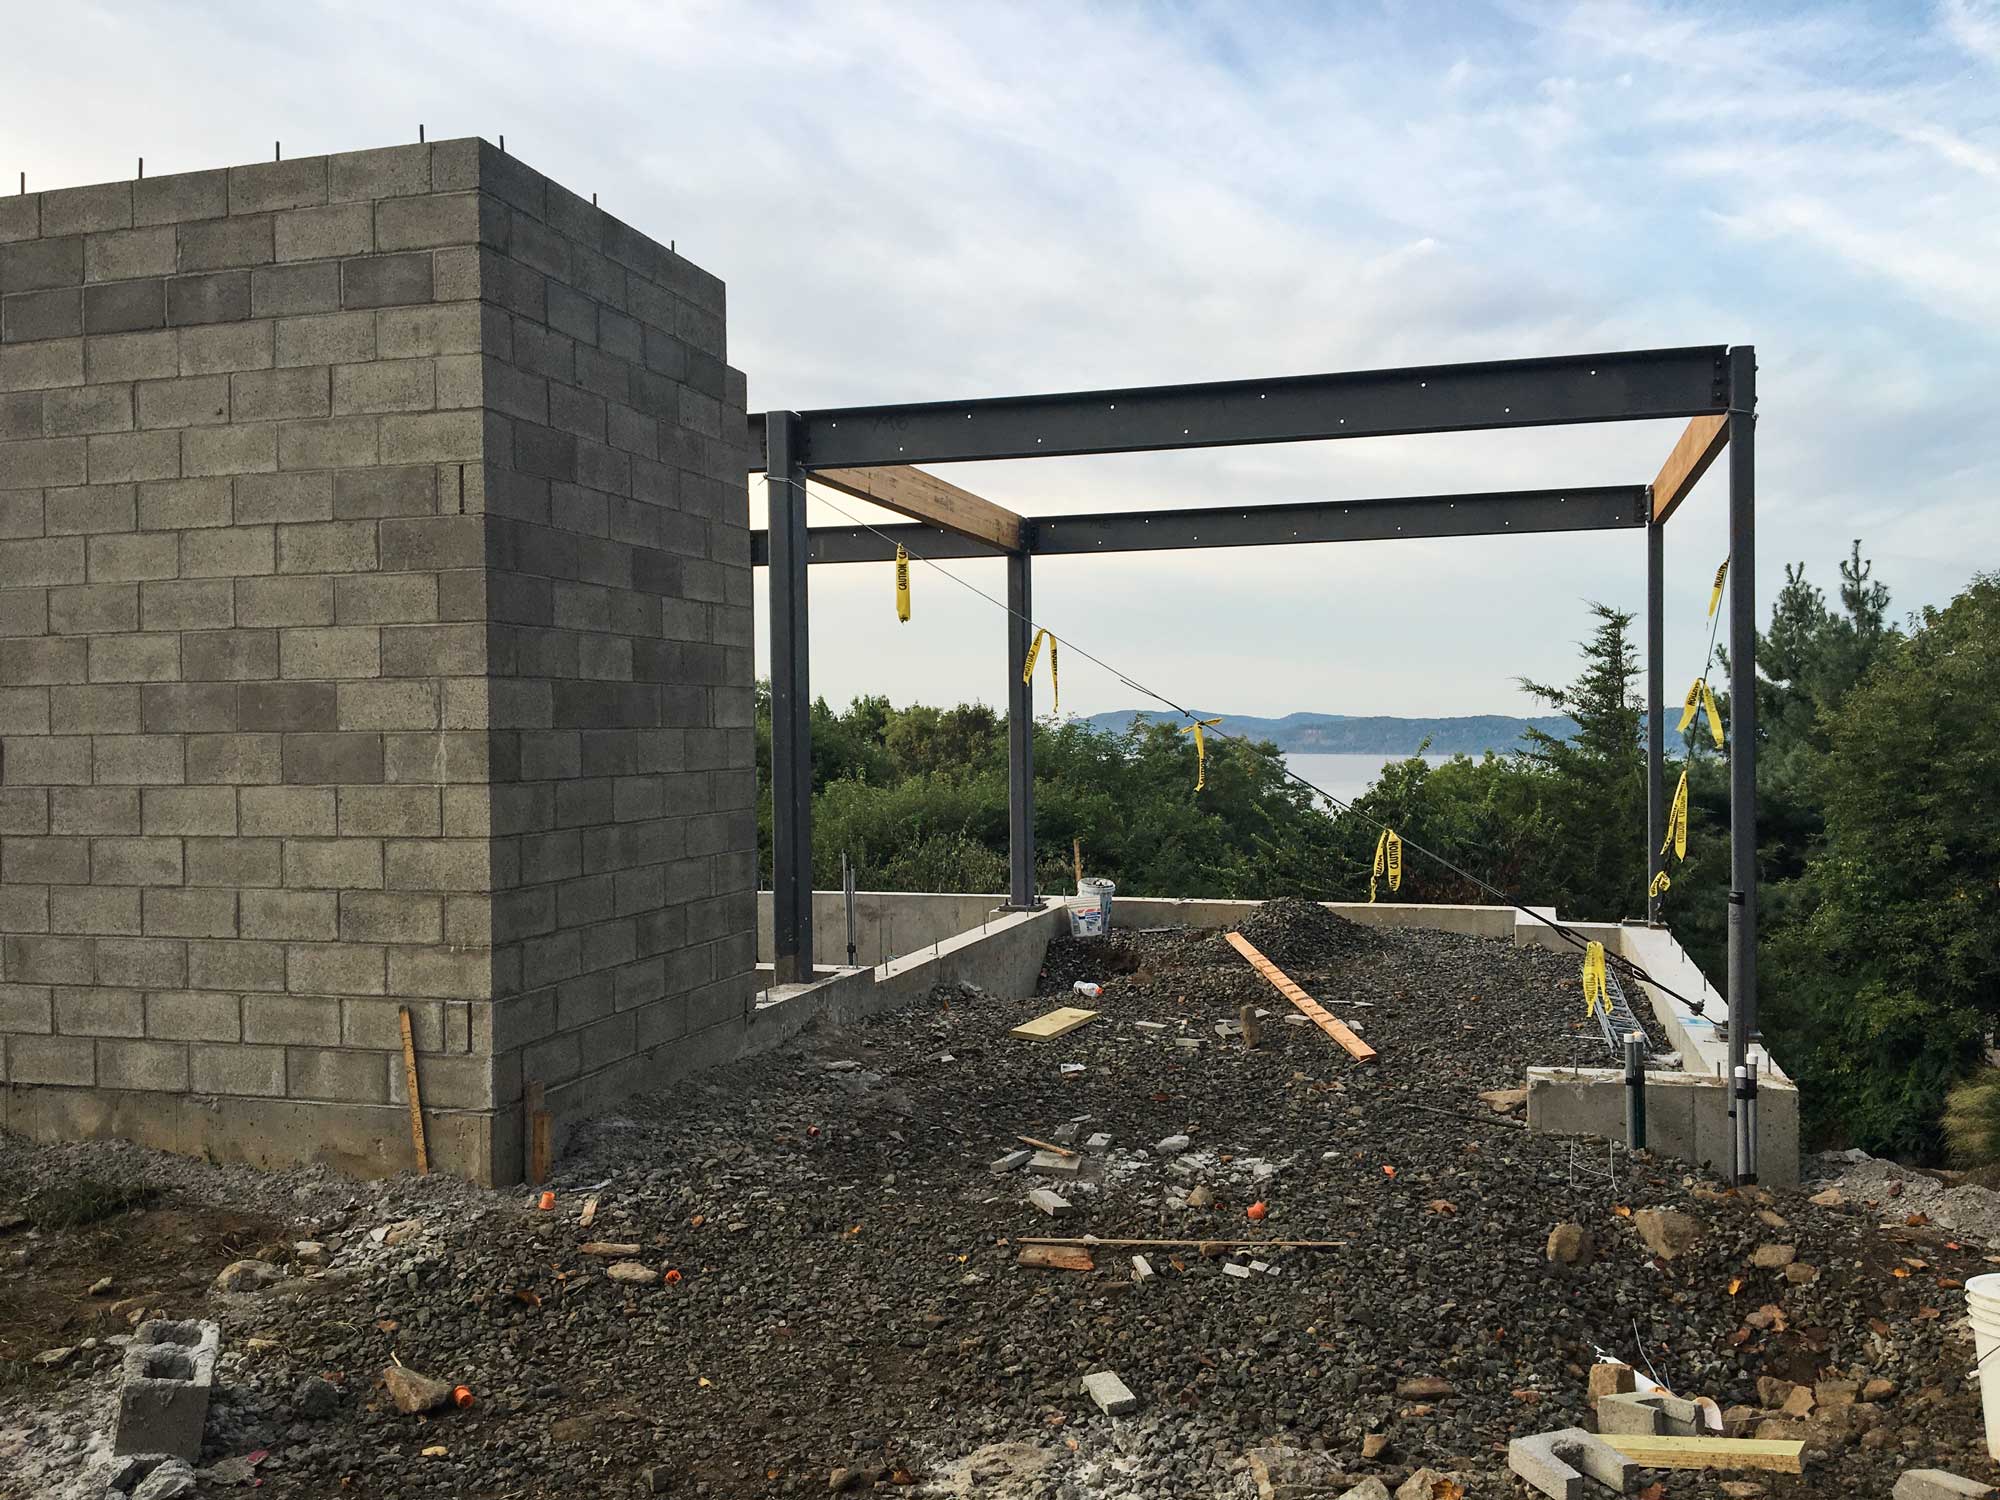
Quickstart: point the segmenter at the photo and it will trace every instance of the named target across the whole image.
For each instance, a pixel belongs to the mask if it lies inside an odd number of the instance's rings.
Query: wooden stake
[[[1256,1013],[1257,1007],[1251,1003],[1239,1007],[1239,1026],[1246,1050],[1254,1050],[1259,1046],[1261,1038],[1261,1027]]]
[[[1225,933],[1226,940],[1264,977],[1302,1013],[1359,1062],[1374,1061],[1377,1055],[1373,1048],[1326,1010],[1236,931]]]
[[[1074,1271],[1090,1271],[1095,1268],[1093,1259],[1086,1248],[1035,1244],[1023,1246],[1017,1258],[1017,1264],[1025,1267],[1069,1270]]]
[[[427,1174],[429,1169],[427,1146],[423,1121],[411,1013],[406,1006],[398,1009],[405,1070],[411,1133],[419,1174]]]
[[[1073,857],[1075,877],[1080,892],[1083,875],[1083,868],[1080,837],[1073,840]]]
[[[551,1167],[551,1116],[545,1106],[546,1096],[545,1085],[538,1081],[528,1083],[524,1090],[525,1130],[524,1134],[525,1172],[531,1183],[540,1184],[546,1181]]]
[[[1061,1157],[1068,1158],[1076,1157],[1079,1153],[1074,1150],[1035,1138],[1020,1135],[1015,1138],[1022,1143]]]

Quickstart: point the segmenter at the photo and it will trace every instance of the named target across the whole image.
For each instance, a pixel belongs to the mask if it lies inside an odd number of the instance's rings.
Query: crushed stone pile
[[[1210,937],[1181,931],[1052,944],[1037,996],[1014,1001],[956,985],[919,1004],[623,1102],[573,1131],[544,1212],[528,1189],[485,1192],[429,1178],[349,1185],[322,1172],[250,1173],[115,1147],[0,1147],[0,1184],[31,1191],[104,1160],[119,1181],[163,1190],[154,1206],[92,1228],[0,1234],[0,1326],[31,1298],[60,1310],[68,1361],[0,1383],[0,1462],[59,1500],[101,1500],[110,1461],[91,1442],[113,1400],[119,1321],[85,1290],[105,1274],[144,1306],[221,1320],[225,1348],[201,1466],[211,1490],[253,1474],[265,1496],[461,1496],[971,1494],[1014,1500],[1136,1500],[1163,1495],[1337,1497],[1372,1479],[1392,1494],[1430,1469],[1478,1500],[1520,1494],[1504,1467],[1508,1439],[1590,1421],[1588,1368],[1610,1354],[1687,1395],[1710,1395],[1748,1430],[1807,1443],[1806,1474],[1651,1474],[1665,1500],[1766,1496],[1887,1495],[1906,1466],[1987,1475],[1961,1287],[1987,1253],[1881,1201],[1723,1188],[1690,1166],[1532,1134],[1482,1095],[1518,1087],[1528,1063],[1602,1062],[1571,957],[1505,942],[1276,913],[1252,938],[1381,1053],[1356,1065],[1239,960],[1167,961]],[[175,1274],[134,1253],[142,1218],[233,1203],[290,1220],[249,1244],[162,1227]],[[476,1394],[471,1408],[404,1413],[380,1382],[393,1363]],[[1105,982],[1095,1020],[1048,1042],[1011,1037],[1012,1027],[1071,1000],[1075,977]],[[1024,1238],[1151,1238],[1171,1245],[1073,1247],[1054,1264],[1022,1265]],[[213,1291],[216,1273],[248,1255],[270,1256],[276,1273],[250,1292]],[[1084,1377],[1109,1371],[1137,1404],[1114,1415],[1084,1391]],[[1025,1135],[1079,1154],[997,1172]],[[1267,1010],[1253,1050],[1232,1029],[1244,1004]],[[1239,1237],[1267,1245],[1204,1255],[1200,1244]]]

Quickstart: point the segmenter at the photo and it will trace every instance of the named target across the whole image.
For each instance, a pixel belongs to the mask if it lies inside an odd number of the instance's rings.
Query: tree
[[[1824,808],[1824,838],[1802,878],[1804,917],[1774,942],[1773,975],[1783,992],[1784,1062],[1798,1076],[1812,1122],[1872,1150],[1931,1156],[1940,1144],[1940,1112],[1947,1087],[1975,1067],[2000,1015],[2000,800],[1994,797],[1993,747],[2000,743],[2000,575],[1983,575],[1942,610],[1925,610],[1907,640],[1880,633],[1873,667],[1818,725],[1829,745],[1813,781]],[[1880,601],[1864,575],[1845,570],[1864,617]]]

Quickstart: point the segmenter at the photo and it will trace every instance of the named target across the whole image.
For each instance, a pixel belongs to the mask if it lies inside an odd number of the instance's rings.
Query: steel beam
[[[1008,555],[1006,636],[1010,823],[1010,905],[1020,909],[1033,905],[1035,898],[1033,723],[1033,686],[1024,671],[1033,631],[1031,557],[1022,550]]]
[[[1646,553],[1647,691],[1647,813],[1646,912],[1649,923],[1660,920],[1660,898],[1652,892],[1653,881],[1666,866],[1665,852],[1664,709],[1663,705],[1664,629],[1663,522],[1648,524]]]
[[[1755,355],[1752,346],[1736,346],[1729,353],[1729,653],[1730,710],[1729,739],[1731,887],[1728,910],[1727,947],[1730,1076],[1745,1067],[1749,1043],[1758,1036],[1756,979],[1757,937],[1757,784],[1755,533]],[[1737,1163],[1738,1180],[1755,1180],[1754,1142]]]
[[[803,459],[814,469],[1160,450],[1688,416],[1723,410],[1727,393],[1723,346],[1621,352],[1237,381],[811,411],[799,415]]]
[[[812,764],[810,714],[808,607],[808,539],[805,474],[794,447],[796,424],[790,413],[772,413],[766,425],[771,582],[769,603],[772,703],[773,957],[776,983],[798,983],[812,978]]]
[[[1029,518],[1026,535],[1033,553],[1052,555],[1577,531],[1638,527],[1646,524],[1647,499],[1645,486],[1610,486],[1237,507],[1212,507],[1111,514],[1077,514]],[[1005,555],[979,543],[928,526],[816,527],[808,538],[812,563],[893,561],[896,544],[932,560]],[[752,532],[752,564],[765,565],[769,556],[763,532]]]

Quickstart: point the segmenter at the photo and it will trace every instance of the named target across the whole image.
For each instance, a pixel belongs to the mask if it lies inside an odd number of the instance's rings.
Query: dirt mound
[[[1281,898],[1265,902],[1235,929],[1279,967],[1322,967],[1375,950],[1380,944],[1375,931],[1337,915],[1318,903],[1298,898]]]

